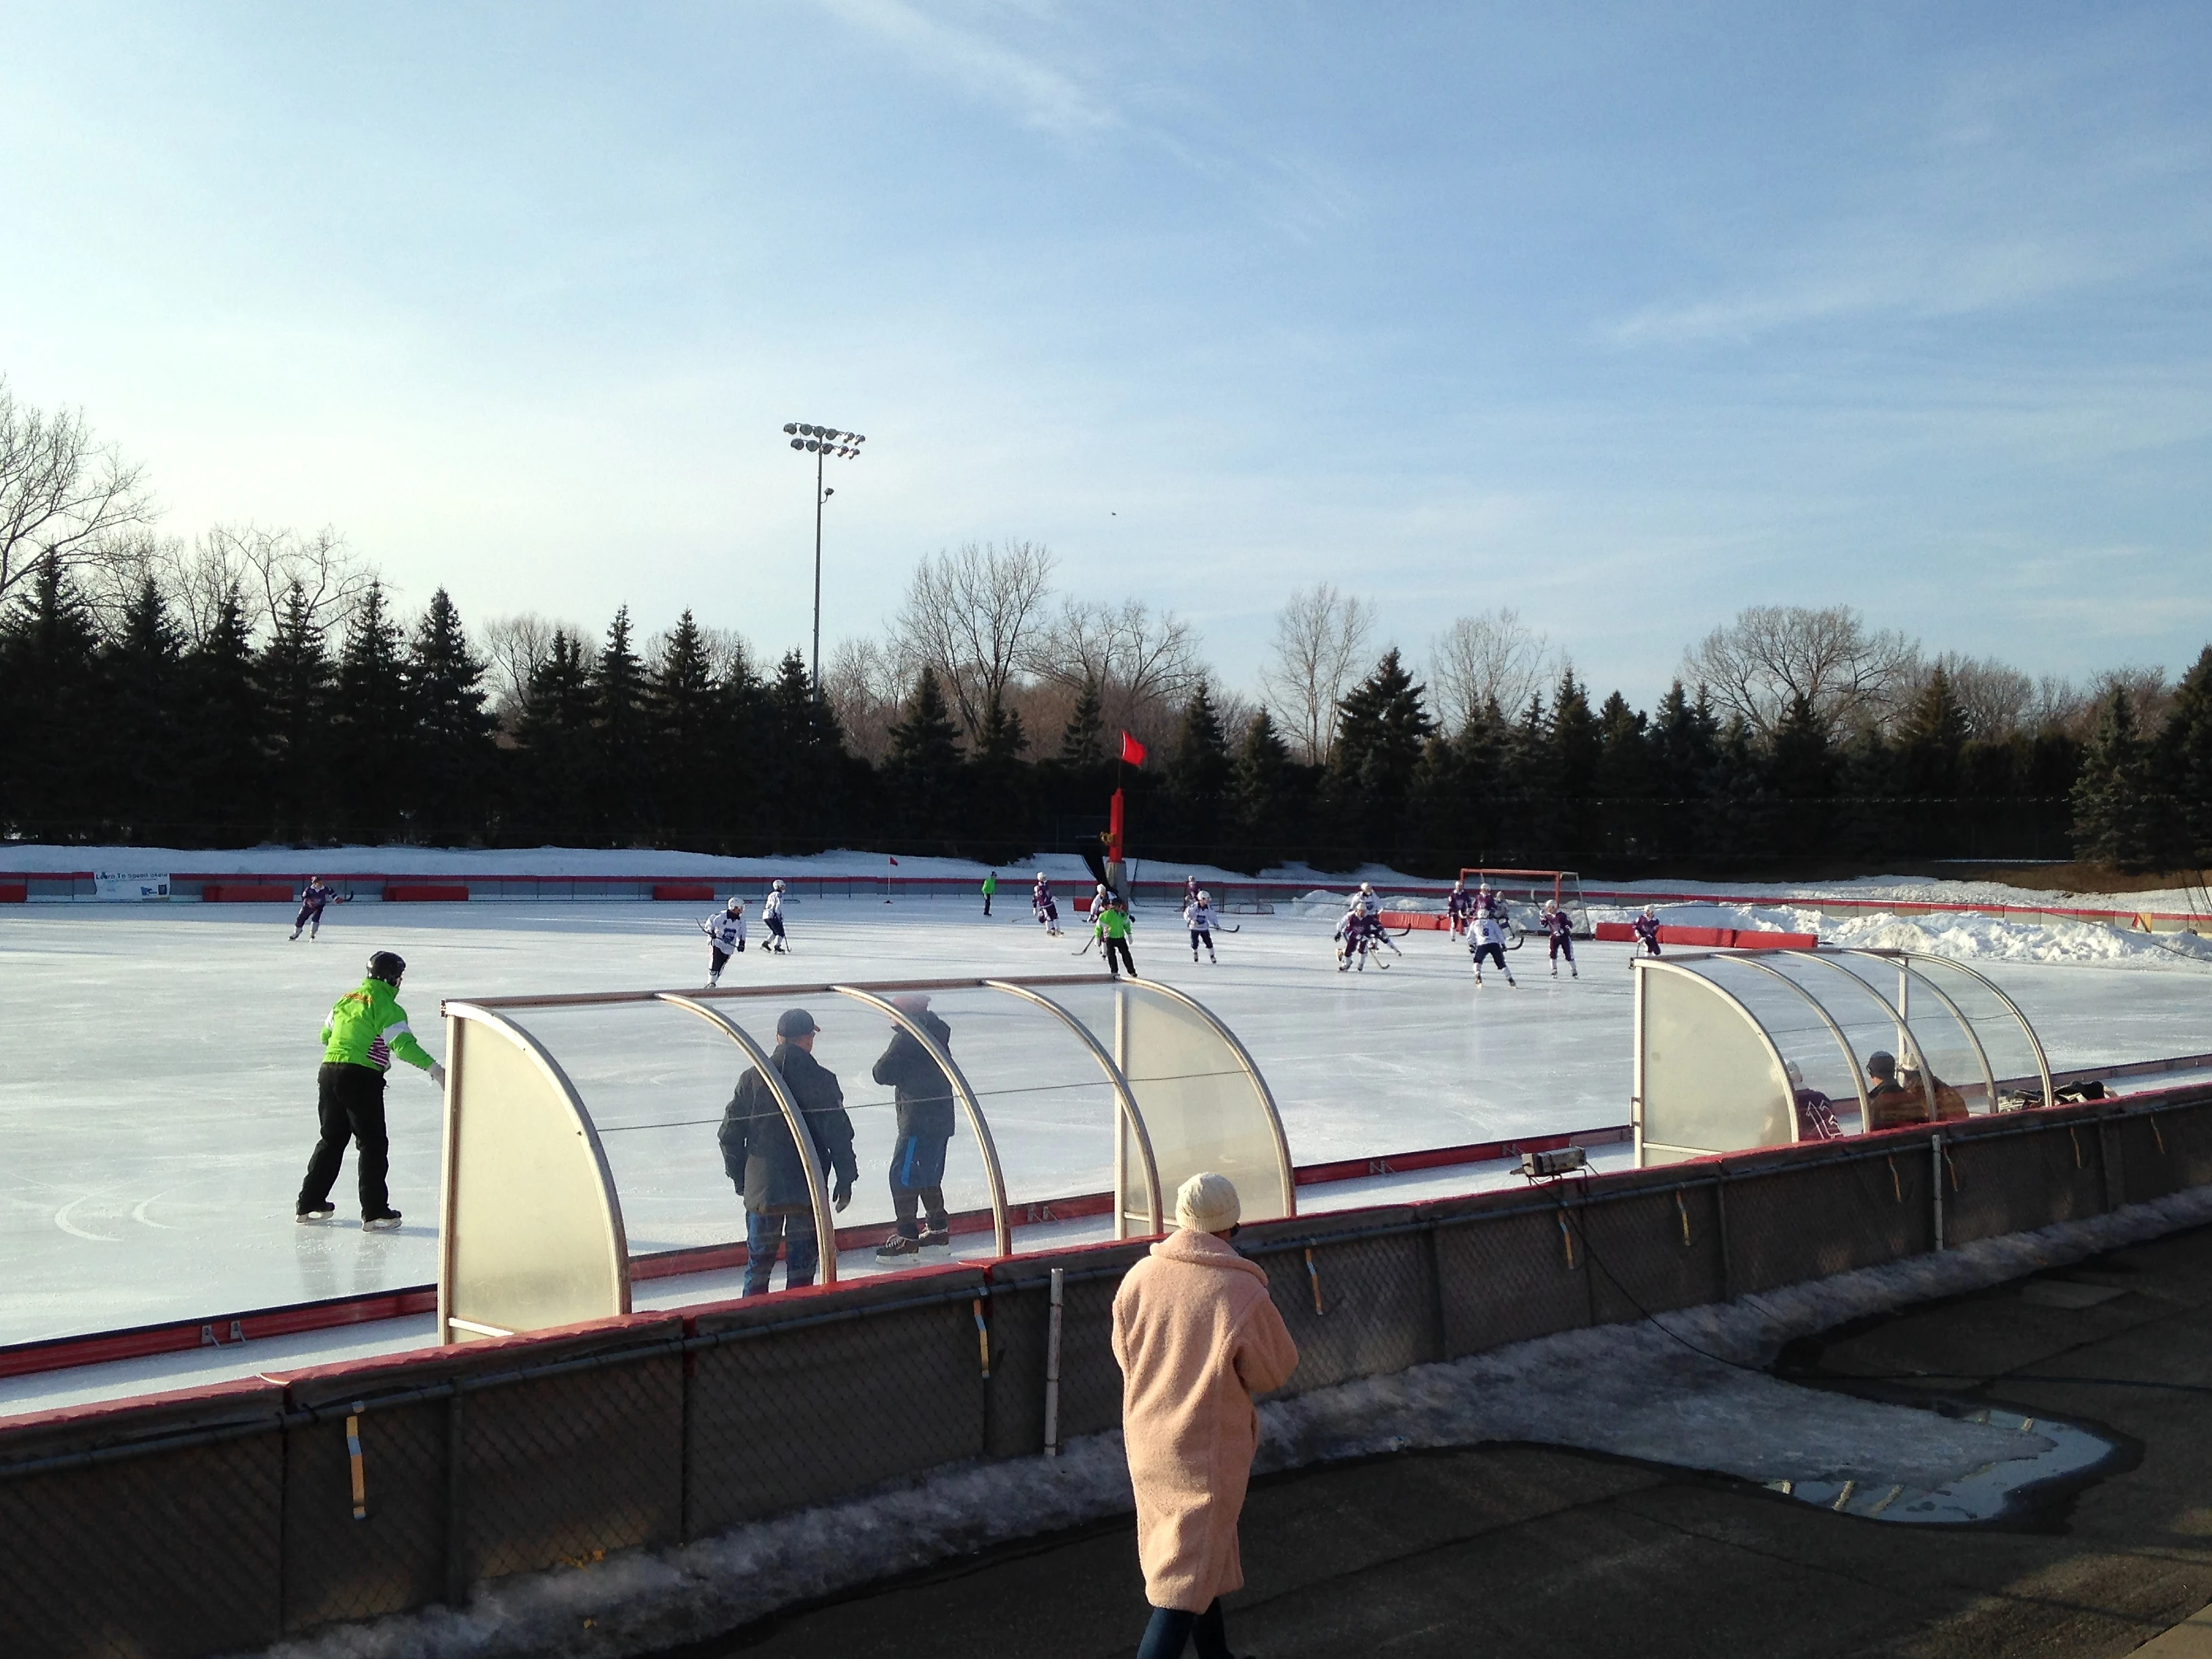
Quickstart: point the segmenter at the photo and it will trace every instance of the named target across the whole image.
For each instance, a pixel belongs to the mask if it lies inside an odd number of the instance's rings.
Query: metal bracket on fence
[[[1674,1200],[1680,1223],[1683,1246],[1686,1250],[1692,1244],[1691,1226],[1682,1191],[1678,1188],[1674,1194]]]
[[[1310,1282],[1315,1314],[1318,1317],[1326,1316],[1317,1266],[1313,1249],[1310,1247],[1304,1249],[1304,1258]]]
[[[362,1402],[356,1401],[346,1420],[345,1435],[349,1457],[351,1485],[353,1517],[357,1522],[367,1519],[364,1462],[360,1433],[360,1416],[366,1409]]]
[[[1571,1272],[1576,1270],[1577,1263],[1572,1231],[1569,1224],[1565,1206],[1563,1200],[1558,1210],[1558,1223],[1564,1243],[1566,1267]]]
[[[1048,1457],[1057,1457],[1060,1358],[1062,1343],[1065,1273],[1060,1267],[1050,1269],[1049,1308],[1046,1360],[1046,1383],[1044,1430],[1044,1451]]]
[[[2157,1112],[2154,1110],[2145,1114],[2153,1133],[2155,1145],[2160,1156],[2166,1156],[2166,1151],[2164,1146],[2162,1135],[2159,1127]]]
[[[2077,1170],[2084,1169],[2085,1165],[2076,1126],[2068,1125],[2068,1132]]]
[[[1884,1159],[1893,1177],[1894,1201],[1900,1205],[1902,1204],[1901,1178],[1893,1155]]]
[[[986,1316],[984,1298],[977,1297],[971,1300],[971,1308],[978,1337],[981,1377],[988,1381],[991,1375],[988,1327]]]
[[[1938,1133],[1930,1136],[1933,1250],[1940,1252],[1944,1249],[1944,1219],[1943,1200],[1944,1158],[1942,1135]]]

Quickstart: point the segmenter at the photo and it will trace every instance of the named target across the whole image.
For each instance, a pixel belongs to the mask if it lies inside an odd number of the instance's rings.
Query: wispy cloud
[[[1122,120],[1111,102],[1086,87],[1078,77],[977,28],[946,21],[904,0],[820,0],[828,12],[899,52],[926,73],[951,83],[969,95],[1005,107],[1025,125],[1063,137],[1079,137],[1118,128]]]

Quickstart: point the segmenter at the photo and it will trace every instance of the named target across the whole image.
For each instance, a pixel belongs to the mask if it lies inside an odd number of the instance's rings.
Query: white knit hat
[[[1240,1200],[1232,1182],[1224,1175],[1206,1171],[1191,1176],[1177,1189],[1174,1216],[1177,1225],[1187,1230],[1209,1233],[1224,1232],[1238,1223],[1241,1212]]]

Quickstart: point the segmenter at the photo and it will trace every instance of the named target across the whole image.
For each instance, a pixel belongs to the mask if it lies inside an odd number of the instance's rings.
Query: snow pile
[[[1290,914],[1301,918],[1323,917],[1332,920],[1341,916],[1350,903],[1350,892],[1338,892],[1325,889],[1314,889],[1299,896],[1289,903]]]
[[[1965,1293],[2212,1219],[2212,1188],[2201,1188],[2146,1205],[1628,1325],[1577,1331],[1262,1405],[1262,1472],[1405,1449],[1517,1440],[1575,1447],[1763,1481],[1842,1480],[1933,1487],[2049,1446],[2042,1437],[1783,1382],[1760,1371],[1789,1340],[1906,1304]],[[1118,1433],[1072,1441],[1060,1457],[955,1466],[863,1496],[744,1527],[680,1549],[627,1553],[596,1567],[514,1577],[480,1589],[465,1609],[434,1608],[341,1628],[267,1649],[271,1659],[488,1659],[552,1651],[608,1659],[711,1638],[782,1607],[997,1544],[1130,1510],[1133,1505]]]
[[[2009,916],[1972,910],[1909,917],[1882,910],[1847,915],[1782,903],[1768,906],[1673,902],[1657,907],[1662,925],[1814,933],[1826,946],[1906,950],[1962,961],[2008,961],[2165,969],[2180,965],[2212,964],[2212,939],[2187,933],[2144,933],[2095,923]],[[1628,921],[1638,912],[1626,907],[1592,906],[1592,920]]]

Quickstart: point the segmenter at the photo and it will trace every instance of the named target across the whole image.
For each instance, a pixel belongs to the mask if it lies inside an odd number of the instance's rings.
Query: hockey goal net
[[[1510,927],[1516,934],[1540,931],[1540,917],[1546,902],[1555,902],[1570,918],[1576,936],[1589,937],[1591,927],[1577,872],[1572,871],[1468,866],[1461,869],[1460,878],[1472,893],[1485,883],[1504,897]]]

